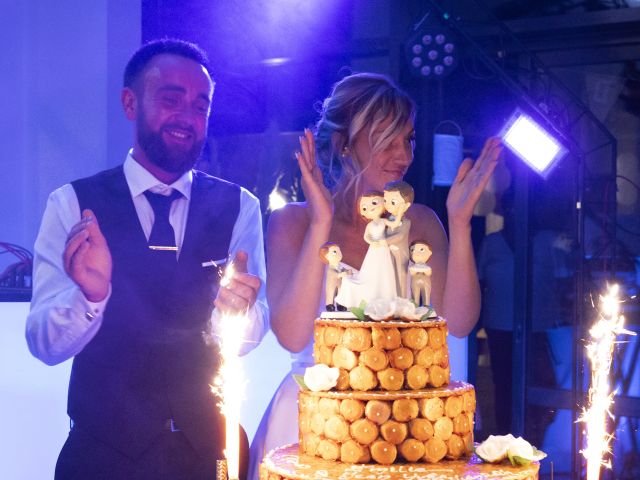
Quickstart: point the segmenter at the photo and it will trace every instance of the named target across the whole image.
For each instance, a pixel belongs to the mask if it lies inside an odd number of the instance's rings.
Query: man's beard
[[[165,125],[157,132],[152,131],[148,126],[144,117],[138,119],[138,142],[150,162],[167,172],[176,173],[183,173],[191,169],[195,164],[201,155],[204,143],[204,139],[200,140],[194,140],[192,147],[188,150],[168,146],[164,141],[162,137],[162,130],[166,128],[171,128],[173,125]],[[195,139],[195,132],[190,132]]]

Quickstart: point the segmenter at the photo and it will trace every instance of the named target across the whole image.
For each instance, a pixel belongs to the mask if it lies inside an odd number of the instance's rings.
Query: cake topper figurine
[[[386,184],[384,188],[384,208],[389,214],[389,218],[384,220],[386,226],[385,237],[388,244],[392,258],[395,274],[395,280],[397,287],[397,295],[403,298],[408,298],[407,291],[407,274],[409,263],[409,234],[411,223],[409,219],[403,218],[404,215],[413,202],[414,198],[414,192],[412,187],[407,183],[403,181],[394,181]]]
[[[418,306],[430,306],[431,284],[431,279],[432,269],[427,263],[432,254],[432,250],[427,242],[421,240],[413,241],[410,247],[411,261],[409,268],[410,282],[410,286],[413,302]]]
[[[362,195],[358,202],[360,214],[369,221],[365,229],[364,239],[369,245],[368,249],[359,272],[349,277],[343,278],[340,290],[335,298],[338,303],[347,307],[358,307],[362,301],[368,303],[374,300],[393,300],[397,294],[397,290],[393,263],[385,232],[386,228],[385,221],[382,217],[384,210],[384,200],[382,192],[372,191]]]
[[[319,255],[323,263],[327,264],[325,279],[325,302],[327,311],[346,311],[346,307],[340,304],[334,305],[335,297],[341,285],[343,277],[352,275],[353,271],[347,268],[341,261],[343,257],[340,247],[336,244],[332,242],[327,242],[319,249]]]

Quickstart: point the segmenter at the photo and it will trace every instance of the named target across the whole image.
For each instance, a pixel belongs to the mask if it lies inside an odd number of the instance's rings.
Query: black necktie
[[[169,216],[171,205],[175,199],[179,198],[183,195],[175,189],[171,194],[167,196],[147,191],[143,192],[152,207],[154,214],[154,223],[149,237],[148,244],[150,249],[158,251],[163,258],[172,259],[175,263],[177,250],[176,248],[175,233],[169,221]]]
[[[174,189],[171,194],[167,196],[146,191],[144,193],[154,212],[154,220],[148,242],[150,262],[147,267],[146,276],[146,292],[148,299],[157,310],[150,314],[164,320],[173,319],[174,300],[176,292],[175,281],[178,267],[175,234],[169,220],[170,209],[173,201],[182,195]],[[169,341],[170,333],[164,328],[159,328],[155,333],[149,334],[153,344],[156,340],[161,343]]]

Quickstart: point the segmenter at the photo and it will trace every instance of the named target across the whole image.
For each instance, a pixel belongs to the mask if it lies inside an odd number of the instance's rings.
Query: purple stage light
[[[567,154],[567,149],[542,127],[529,116],[517,111],[506,124],[500,135],[503,140],[504,145],[540,175],[546,177],[559,160]]]
[[[405,50],[410,72],[417,77],[424,79],[440,79],[451,73],[458,64],[458,53],[455,43],[455,37],[448,28],[433,21],[426,21],[429,15],[426,15],[415,28],[413,35],[405,42]]]

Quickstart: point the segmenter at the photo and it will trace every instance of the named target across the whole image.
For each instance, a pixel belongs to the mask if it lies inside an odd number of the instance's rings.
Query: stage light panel
[[[423,25],[421,29],[415,33],[405,44],[405,52],[410,71],[415,75],[423,79],[436,79],[444,77],[451,73],[456,67],[458,62],[454,34],[446,28],[439,26],[427,25]]]
[[[516,112],[502,130],[500,135],[505,146],[540,175],[546,177],[561,158],[567,153],[567,149],[546,130],[529,116],[521,112]]]

